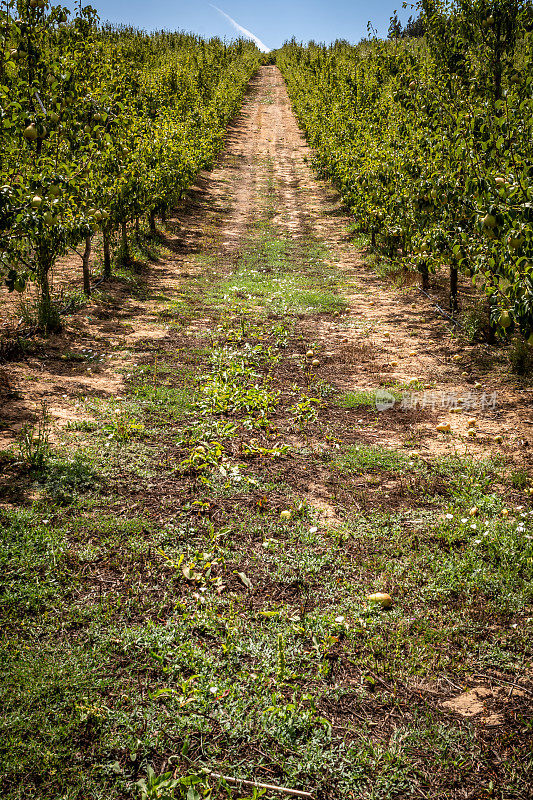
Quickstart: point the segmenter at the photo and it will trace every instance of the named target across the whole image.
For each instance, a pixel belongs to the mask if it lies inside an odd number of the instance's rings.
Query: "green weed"
[[[49,442],[49,435],[48,431],[49,423],[49,416],[45,405],[43,405],[40,418],[36,426],[25,424],[22,429],[19,440],[19,450],[20,456],[25,465],[31,469],[37,471],[41,471],[45,468],[51,452]]]

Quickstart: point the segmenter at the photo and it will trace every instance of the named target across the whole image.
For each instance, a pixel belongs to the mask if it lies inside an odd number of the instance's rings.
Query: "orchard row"
[[[370,235],[373,244],[408,269],[418,269],[427,289],[430,273],[445,266],[450,272],[450,301],[453,312],[458,306],[458,272],[466,273],[488,297],[490,320],[489,336],[508,336],[513,329],[533,341],[533,19],[532,0],[460,0],[423,0],[419,5],[421,38],[393,38],[387,41],[370,40],[353,47],[342,41],[328,47],[288,43],[276,59],[286,80],[292,103],[314,149],[321,172],[337,184],[361,231]]]
[[[29,280],[40,286],[39,323],[50,331],[60,324],[50,291],[50,274],[58,257],[85,240],[83,265],[85,292],[90,292],[88,258],[92,236],[100,231],[104,245],[104,274],[109,275],[111,266],[109,242],[117,229],[122,229],[123,245],[127,250],[127,222],[146,215],[153,230],[156,215],[161,215],[179,199],[201,169],[209,166],[223,142],[226,125],[239,107],[248,83],[261,58],[255,46],[240,40],[227,46],[217,38],[207,41],[183,33],[149,35],[126,28],[118,30],[100,26],[93,8],[80,9],[72,19],[67,9],[39,0],[8,1],[0,15],[0,277],[10,289],[22,291]]]

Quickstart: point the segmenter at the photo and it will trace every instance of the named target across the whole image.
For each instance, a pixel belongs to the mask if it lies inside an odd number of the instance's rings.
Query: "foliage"
[[[154,231],[154,214],[164,214],[191,184],[199,170],[210,165],[223,140],[226,125],[239,106],[245,88],[260,59],[255,46],[240,40],[227,46],[217,38],[207,41],[193,35],[162,33],[148,35],[128,28],[120,30],[99,26],[95,9],[80,6],[72,19],[69,10],[43,1],[8,0],[0,16],[0,270],[10,290],[22,291],[30,279],[40,286],[39,325],[52,331],[60,326],[59,314],[52,301],[49,276],[58,257],[99,231],[103,234],[105,273],[110,274],[109,242],[116,227],[121,226],[124,261],[129,261],[126,223],[146,214]],[[84,261],[84,288],[90,294],[88,267]]]
[[[407,268],[420,271],[424,277],[444,264],[450,268],[451,309],[457,308],[457,271],[470,275],[489,300],[491,324],[506,336],[515,329],[528,339],[533,333],[533,137],[532,8],[529,0],[455,0],[450,4],[435,0],[423,0],[419,5],[425,38],[404,37],[391,25],[391,41],[365,41],[355,48],[342,41],[328,47],[311,44],[305,48],[291,41],[279,52],[277,61],[285,77],[293,105],[313,147],[322,173],[336,181],[361,230],[372,236],[372,243]]]

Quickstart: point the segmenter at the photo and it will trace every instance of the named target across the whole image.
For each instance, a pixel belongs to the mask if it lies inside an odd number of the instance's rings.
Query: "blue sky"
[[[344,38],[355,43],[366,35],[367,20],[371,20],[380,35],[386,35],[390,16],[397,7],[400,18],[407,19],[410,12],[402,11],[402,3],[391,0],[375,0],[371,3],[355,0],[269,0],[259,3],[255,0],[214,0],[214,4],[244,27],[252,32],[270,48],[275,48],[294,35],[299,42],[311,40],[329,42],[338,38]],[[238,35],[229,22],[205,0],[132,0],[126,3],[115,0],[83,0],[83,4],[89,4],[96,8],[102,21],[129,23],[149,30],[166,28],[172,30],[182,29],[203,35],[233,38]],[[72,0],[65,5],[74,6]]]

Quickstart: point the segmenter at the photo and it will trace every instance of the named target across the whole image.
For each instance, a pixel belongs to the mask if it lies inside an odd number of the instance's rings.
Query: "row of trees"
[[[181,197],[200,169],[209,166],[223,141],[226,125],[238,108],[247,85],[261,58],[253,44],[240,40],[228,46],[218,39],[206,40],[182,33],[149,35],[127,28],[100,27],[96,13],[91,7],[80,8],[72,18],[67,8],[49,5],[48,0],[6,0],[0,13],[0,275],[12,290],[23,290],[28,281],[36,281],[40,290],[39,323],[50,331],[59,326],[59,317],[50,292],[50,274],[58,257],[85,240],[83,264],[85,292],[90,293],[88,266],[92,235],[99,230],[104,242],[104,275],[111,274],[110,241],[116,230],[120,228],[127,258],[127,222],[145,215],[154,229],[156,215],[162,215]]]
[[[290,41],[278,54],[277,62],[283,72],[295,110],[315,151],[322,173],[337,183],[361,230],[369,234],[374,244],[409,268],[419,269],[426,287],[430,273],[445,264],[450,271],[450,300],[452,309],[458,308],[457,272],[465,272],[488,297],[492,334],[516,329],[533,342],[533,14],[531,0],[421,0],[418,28],[425,33],[421,38],[405,36],[392,25],[389,41],[372,40],[353,47],[342,41],[329,47],[315,45],[304,47]]]

